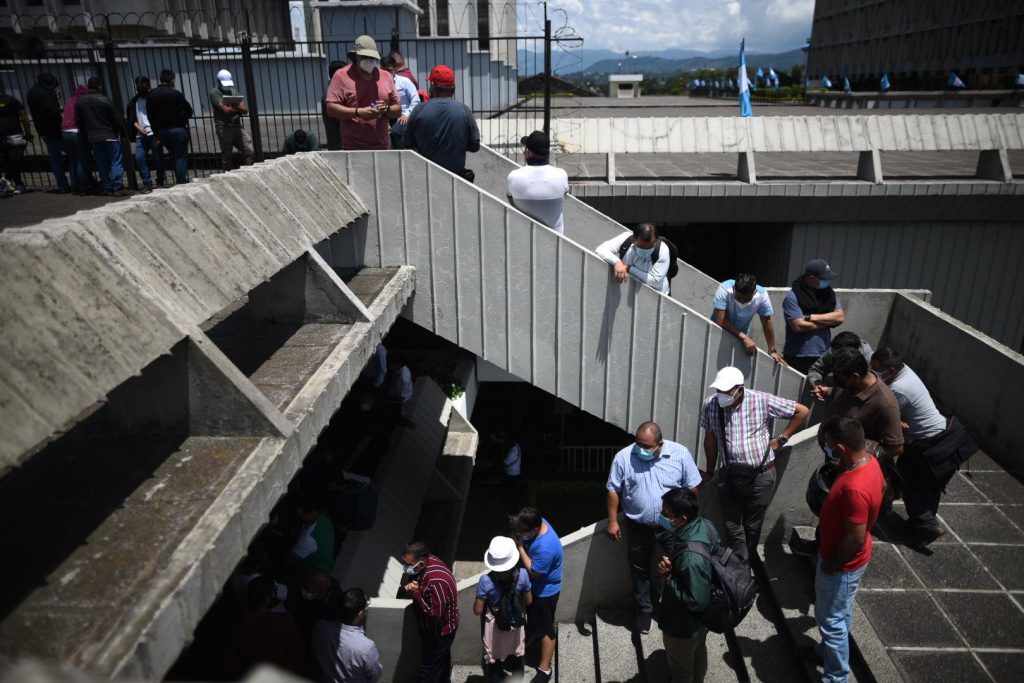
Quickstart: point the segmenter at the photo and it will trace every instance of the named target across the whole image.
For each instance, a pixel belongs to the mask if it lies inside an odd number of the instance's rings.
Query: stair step
[[[704,683],[733,683],[739,680],[734,656],[730,652],[724,635],[709,632],[706,641],[708,657],[708,669]],[[668,668],[661,631],[655,624],[650,633],[640,636],[641,655],[644,663],[644,678],[650,683],[659,683],[669,680]]]
[[[632,612],[597,611],[595,627],[599,672],[599,683],[623,683],[640,679],[637,647],[634,643],[635,631],[635,617]]]
[[[555,657],[558,683],[593,683],[596,679],[596,675],[594,651],[594,626],[589,624],[558,623],[558,643]]]

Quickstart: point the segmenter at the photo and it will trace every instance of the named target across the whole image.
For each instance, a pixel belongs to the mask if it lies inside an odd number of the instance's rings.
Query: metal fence
[[[604,446],[583,445],[579,446],[564,446],[559,449],[559,471],[563,473],[584,474],[607,474],[610,468],[615,455],[620,450],[622,446]]]
[[[274,43],[242,41],[238,43],[199,47],[185,43],[159,44],[117,44],[111,41],[68,47],[49,47],[42,53],[27,51],[0,58],[0,75],[5,91],[23,101],[40,73],[49,72],[59,80],[62,102],[91,76],[99,76],[122,114],[135,91],[134,77],[147,75],[155,88],[160,71],[167,68],[176,73],[176,84],[196,110],[191,123],[189,177],[197,178],[223,169],[209,96],[219,69],[230,69],[251,111],[244,123],[253,138],[256,161],[279,155],[284,138],[296,128],[315,133],[326,147],[322,102],[328,82],[328,69],[331,61],[347,61],[346,53],[357,37],[325,41]],[[545,97],[519,93],[519,80],[545,71],[550,64],[550,23],[546,35],[392,39],[379,46],[382,52],[401,51],[423,90],[431,66],[447,63],[456,72],[456,98],[469,105],[479,120],[490,120],[491,142],[502,141],[511,153],[517,153],[523,120],[544,119]],[[40,189],[56,186],[44,144],[38,137],[28,147],[23,174],[27,186]],[[128,186],[138,186],[129,146],[124,147]],[[173,182],[173,173],[168,173],[168,182]]]

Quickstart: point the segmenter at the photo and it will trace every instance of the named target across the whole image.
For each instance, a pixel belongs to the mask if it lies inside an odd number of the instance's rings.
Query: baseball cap
[[[378,50],[374,39],[367,35],[360,35],[355,42],[355,47],[353,51],[357,56],[367,57],[380,60],[381,56]]]
[[[543,156],[548,156],[550,148],[550,141],[549,136],[542,131],[534,131],[521,139],[521,143],[529,150],[534,153]]]
[[[436,85],[444,87],[455,87],[455,76],[453,70],[448,66],[441,64],[432,68],[428,76],[427,80]]]
[[[217,80],[222,86],[227,87],[233,87],[234,85],[232,74],[227,70],[220,70],[216,75]]]
[[[814,275],[826,280],[830,280],[838,278],[839,274],[833,271],[824,259],[814,259],[805,264],[805,274]]]
[[[744,383],[744,375],[738,368],[730,366],[719,370],[714,381],[710,386],[718,391],[726,392]]]
[[[499,572],[506,571],[515,567],[519,560],[519,553],[515,541],[508,537],[498,536],[493,538],[487,551],[484,557],[484,564],[490,570]]]

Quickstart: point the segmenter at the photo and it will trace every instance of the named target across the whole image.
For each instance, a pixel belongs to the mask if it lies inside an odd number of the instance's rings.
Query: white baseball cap
[[[723,392],[729,391],[735,387],[744,384],[745,379],[742,371],[735,367],[729,366],[719,370],[713,382],[710,387]]]
[[[487,551],[484,557],[484,563],[487,568],[491,570],[500,572],[509,570],[515,567],[519,559],[519,554],[515,541],[508,537],[498,536],[493,538]]]
[[[233,87],[234,85],[232,74],[226,69],[218,72],[216,77],[218,81],[222,86],[227,87]]]

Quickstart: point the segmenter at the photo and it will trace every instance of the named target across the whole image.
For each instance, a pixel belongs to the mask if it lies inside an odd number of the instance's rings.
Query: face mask
[[[835,460],[839,457],[836,455],[831,447],[825,446],[825,455],[827,460]]]
[[[537,533],[534,533],[526,535],[521,535],[520,538],[523,543],[528,543],[533,541],[537,537]]]
[[[420,570],[418,569],[419,563],[415,565],[404,565],[404,571],[406,575],[410,576],[414,576],[418,574]]]
[[[300,592],[303,600],[308,601],[312,601],[317,598],[316,594],[310,592],[304,589]]]
[[[817,286],[817,289],[822,290],[828,289],[830,285],[830,281],[822,279],[823,280],[820,280]]]
[[[736,398],[729,394],[718,393],[717,398],[718,404],[723,408],[731,406],[736,402]]]
[[[674,528],[671,520],[664,515],[660,515],[658,520],[658,524],[663,528],[668,531],[672,531]]]
[[[645,259],[649,259],[653,252],[654,247],[644,249],[634,246],[634,253],[641,257]]]
[[[645,449],[639,446],[640,445],[635,445],[634,448],[637,455],[640,459],[646,461],[650,461],[654,459],[655,455],[655,449]]]
[[[380,61],[372,58],[368,58],[359,60],[359,66],[364,72],[371,73],[372,71],[380,66]]]

